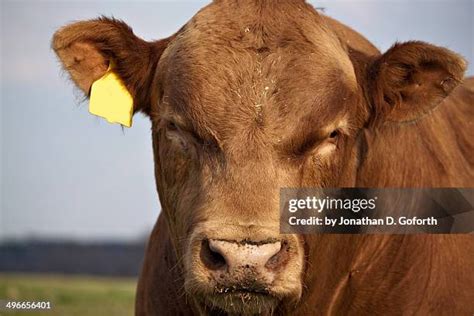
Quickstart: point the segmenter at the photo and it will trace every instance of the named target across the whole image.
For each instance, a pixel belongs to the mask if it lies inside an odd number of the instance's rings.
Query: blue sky
[[[49,46],[51,36],[57,28],[74,20],[93,18],[102,14],[122,19],[132,26],[136,34],[148,40],[162,38],[175,32],[207,2],[198,1],[1,1],[1,65],[1,117],[0,146],[1,179],[0,239],[34,237],[61,238],[88,240],[106,239],[129,240],[147,235],[161,210],[155,190],[149,121],[139,115],[135,116],[133,128],[124,130],[88,114],[87,105],[61,71],[58,63]],[[310,1],[318,7],[325,7],[325,13],[351,26],[369,38],[380,50],[385,50],[396,41],[419,39],[449,48],[462,54],[470,63],[474,63],[473,42],[473,0],[421,1],[347,1]],[[469,74],[474,75],[473,67],[469,66]]]

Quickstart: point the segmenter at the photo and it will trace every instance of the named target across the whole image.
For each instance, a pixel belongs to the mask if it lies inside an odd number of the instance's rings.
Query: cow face
[[[225,2],[215,2],[201,11],[175,35],[168,39],[151,43],[139,39],[120,21],[104,19],[75,23],[58,31],[53,40],[53,46],[75,83],[87,94],[93,81],[103,76],[111,59],[116,66],[115,70],[133,96],[135,110],[149,114],[152,124],[156,180],[162,206],[180,264],[184,272],[186,292],[197,302],[197,308],[248,314],[273,311],[282,300],[290,304],[298,301],[303,291],[304,257],[308,250],[301,235],[279,235],[279,191],[281,187],[335,187],[356,185],[361,130],[394,122],[398,124],[415,120],[429,111],[447,95],[461,79],[465,66],[463,60],[447,50],[418,42],[397,45],[382,56],[370,57],[352,52],[312,8],[302,2],[273,4],[253,2],[245,7]]]

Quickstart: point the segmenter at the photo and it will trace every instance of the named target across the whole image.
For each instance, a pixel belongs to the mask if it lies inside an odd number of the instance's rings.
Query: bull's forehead
[[[344,47],[314,10],[305,4],[297,2],[274,2],[272,6],[265,1],[240,6],[223,1],[209,6],[196,15],[166,51],[164,58],[167,68],[165,81],[164,102],[167,113],[179,118],[185,124],[191,124],[193,129],[205,137],[211,135],[223,142],[229,141],[236,135],[262,133],[270,134],[277,139],[293,127],[295,122],[309,119],[322,127],[344,114],[343,100],[355,90],[357,86],[353,66]]]

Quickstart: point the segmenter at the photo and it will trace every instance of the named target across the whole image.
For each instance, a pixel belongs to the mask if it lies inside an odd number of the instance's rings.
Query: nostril
[[[289,260],[290,256],[290,249],[289,245],[287,241],[283,241],[281,245],[281,247],[279,251],[269,259],[265,265],[266,268],[270,270],[276,270],[280,268],[286,264]]]
[[[206,266],[208,268],[211,270],[218,270],[223,268],[227,265],[225,259],[218,251],[211,249],[210,245],[208,240],[203,240],[202,242],[200,255],[202,261]]]

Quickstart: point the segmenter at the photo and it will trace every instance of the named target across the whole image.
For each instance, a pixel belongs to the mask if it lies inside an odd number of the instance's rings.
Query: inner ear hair
[[[461,83],[467,66],[466,62],[462,57],[448,49],[417,41],[402,43],[397,43],[384,54],[376,59],[369,68],[368,75],[368,87],[369,101],[373,114],[372,125],[377,125],[387,122],[396,122],[401,123],[415,121],[432,110]]]

